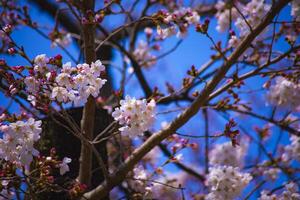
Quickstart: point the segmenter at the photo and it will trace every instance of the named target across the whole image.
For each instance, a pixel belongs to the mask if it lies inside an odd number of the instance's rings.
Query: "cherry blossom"
[[[34,64],[35,64],[34,70],[37,72],[43,73],[45,70],[46,66],[49,61],[49,58],[45,55],[47,54],[43,54],[36,56],[34,60]]]
[[[298,0],[293,0],[291,3],[291,9],[292,7],[291,11],[291,15],[295,18],[295,20],[299,21],[300,19],[300,1]]]
[[[67,157],[64,157],[62,163],[58,166],[60,166],[60,175],[64,175],[66,172],[70,171],[68,164],[71,163],[72,159]]]
[[[101,89],[107,80],[100,78],[100,75],[105,69],[100,60],[91,63],[90,65],[85,63],[79,64],[75,67],[72,67],[70,62],[63,64],[60,72],[52,71],[51,70],[50,66],[47,66],[49,60],[44,53],[43,55],[38,55],[35,59],[35,64],[36,64],[34,68],[36,72],[43,73],[41,74],[35,74],[25,77],[24,82],[26,86],[27,91],[29,92],[28,99],[32,104],[32,105],[36,105],[36,96],[41,96],[36,93],[41,92],[52,100],[63,103],[73,102],[76,106],[85,103],[90,95],[94,97],[98,97]]]
[[[218,24],[216,28],[219,32],[223,32],[229,29],[230,27],[231,20],[233,21],[237,19],[238,15],[238,11],[233,7],[228,9],[226,3],[223,1],[218,1],[216,5],[215,6],[217,10],[217,12],[215,16],[217,19]]]
[[[141,100],[138,100],[129,96],[126,96],[125,99],[120,101],[120,107],[116,108],[112,114],[112,115],[116,121],[118,121],[121,126],[120,130],[122,134],[129,135],[127,136],[133,137],[144,134],[142,133],[146,131],[147,131],[153,123],[155,118],[155,109],[156,105],[154,100],[151,100],[148,104],[145,99]]]
[[[261,196],[257,199],[260,200],[296,200],[300,199],[300,195],[297,183],[291,182],[287,184],[286,184],[284,188],[286,189],[279,195],[273,194],[269,194],[271,193],[265,190],[264,189],[261,193]]]
[[[72,38],[70,33],[69,33],[62,35],[62,36],[55,39],[54,40],[51,45],[51,47],[58,47],[56,46],[60,45],[64,47],[68,46],[72,41]]]
[[[269,10],[270,9],[270,5],[265,3],[265,1],[263,0],[251,0],[243,9],[243,13],[245,16],[243,17],[239,15],[239,16],[236,21],[235,24],[238,28],[240,31],[240,35],[243,36],[244,36],[249,33],[250,29],[250,25],[253,29],[258,21],[262,19]]]
[[[163,28],[160,27],[162,26],[158,26],[157,29],[158,38],[162,40],[166,39],[168,37],[172,36],[176,34],[178,38],[179,37],[182,37],[186,35],[187,29],[190,25],[196,25],[199,23],[200,17],[198,13],[194,10],[189,7],[182,7],[178,9],[177,9],[171,13],[163,13],[165,16],[163,20],[163,21],[167,26]],[[177,32],[177,28],[178,26],[178,30]]]
[[[228,47],[234,48],[237,47],[240,41],[240,40],[236,35],[232,35],[229,40],[228,43]]]
[[[41,131],[41,121],[37,121],[30,117],[27,121],[17,121],[4,126],[4,124],[0,126],[0,130],[3,134],[3,139],[0,139],[0,158],[15,163],[19,166],[28,166],[31,162],[33,160],[33,156],[38,156],[39,152],[34,148],[34,143],[39,140]]]
[[[236,167],[242,167],[244,158],[247,151],[248,145],[245,143],[244,143],[240,146],[233,147],[231,142],[225,142],[227,143],[219,144],[215,145],[215,146],[210,152],[210,160],[209,160],[211,165],[224,165]]]
[[[218,199],[231,200],[239,196],[242,191],[248,184],[251,181],[252,177],[250,174],[241,172],[240,173],[239,169],[231,166],[217,166],[211,168],[207,178],[208,184],[210,188],[210,192],[206,197],[207,200],[214,200]]]
[[[176,25],[175,27],[174,25],[166,28],[162,28],[159,26],[158,25],[157,30],[158,38],[163,40],[171,36],[176,34]]]
[[[262,169],[263,171],[263,175],[267,177],[266,178],[272,181],[274,181],[278,178],[278,174],[282,171],[278,168],[269,168],[265,169],[266,168]]]
[[[269,91],[268,98],[270,103],[276,105],[293,109],[298,107],[300,104],[298,100],[300,97],[300,85],[293,82],[285,78],[281,77],[280,77],[276,79],[275,84],[271,86]]]
[[[23,2],[4,0],[0,2],[0,52],[4,57],[0,61],[0,84],[2,103],[0,107],[0,199],[47,198],[56,199],[51,195],[71,199],[120,199],[193,199],[226,200],[258,198],[257,194],[261,191],[260,200],[300,200],[298,184],[294,182],[284,182],[286,177],[292,179],[299,175],[300,148],[299,129],[300,94],[299,71],[300,56],[299,35],[300,0],[257,0],[239,1],[233,0],[204,1],[164,0],[134,1],[91,1],[86,2],[52,0]],[[26,39],[22,33],[23,28],[40,36],[37,41],[50,40],[33,46],[23,43]],[[61,47],[50,51],[61,53],[54,56],[46,54],[49,48],[35,49],[50,42],[52,47]],[[35,13],[50,13],[47,24]],[[62,11],[58,13],[49,12],[50,4]],[[107,81],[105,77],[111,81],[102,95],[102,88]],[[71,169],[71,164],[74,160],[77,169]],[[186,37],[189,31],[195,31],[191,37]],[[267,100],[269,108],[261,109]],[[64,48],[74,42],[74,48]],[[108,64],[107,75],[104,62]],[[33,8],[43,12],[32,12]],[[64,156],[72,154],[72,159]],[[98,158],[94,163],[93,155]]]
[[[147,67],[145,68],[152,66],[156,64],[156,56],[152,54],[151,55],[151,50],[153,50],[153,48],[148,45],[145,41],[141,40],[140,40],[137,47],[134,51],[133,54],[135,57],[138,63],[142,66]]]
[[[296,160],[300,162],[300,137],[295,135],[292,135],[290,138],[291,144],[285,146],[283,155],[282,156],[284,161],[287,162],[292,160]]]

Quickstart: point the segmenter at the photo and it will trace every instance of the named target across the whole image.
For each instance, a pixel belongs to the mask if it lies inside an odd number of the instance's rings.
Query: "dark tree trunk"
[[[42,138],[39,144],[39,147],[42,155],[47,155],[52,147],[56,148],[58,154],[61,160],[66,157],[72,158],[72,162],[69,164],[70,168],[70,172],[66,173],[66,175],[62,176],[58,175],[54,178],[58,180],[56,183],[63,186],[67,181],[71,179],[75,179],[78,175],[79,169],[79,161],[81,146],[80,140],[73,135],[68,130],[57,123],[50,117],[48,117],[43,120],[43,127]],[[94,130],[94,136],[95,136],[105,129],[113,120],[106,110],[101,109],[97,108],[95,113]],[[92,177],[90,189],[94,188],[100,184],[104,179],[103,175],[96,159],[93,155]],[[66,192],[59,193],[47,191],[40,194],[37,198],[41,200],[65,200],[69,198]],[[82,112],[83,108],[82,107],[78,108],[73,108],[66,111],[74,120],[80,127],[80,121],[82,117]],[[108,164],[106,142],[103,142],[96,145],[96,147],[106,165]],[[52,116],[61,122],[65,123],[56,116]]]

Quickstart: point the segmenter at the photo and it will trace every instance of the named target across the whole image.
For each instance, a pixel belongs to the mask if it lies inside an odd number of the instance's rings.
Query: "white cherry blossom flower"
[[[49,59],[45,54],[41,54],[37,56],[36,56],[34,60],[34,65],[35,63],[34,69],[35,71],[43,73],[45,70],[46,66],[49,61]]]
[[[214,200],[218,199],[226,200],[230,200],[234,199],[240,195],[242,191],[249,183],[252,179],[252,176],[249,174],[240,172],[239,169],[231,166],[216,166],[211,168],[207,178],[208,184],[210,188],[210,192],[206,197],[207,200]]]
[[[280,77],[276,79],[275,84],[271,86],[268,95],[268,99],[270,103],[276,105],[289,108],[294,109],[300,106],[300,100],[299,102],[300,96],[300,84],[297,84],[282,77]]]
[[[14,163],[18,166],[29,166],[33,159],[33,156],[38,156],[39,152],[34,148],[34,143],[39,140],[41,131],[41,121],[37,121],[30,117],[27,121],[18,121],[11,123],[7,125],[0,125],[0,129],[3,134],[3,138],[0,141],[0,158],[10,162]]]
[[[297,183],[291,182],[287,184],[285,184],[284,190],[281,194],[277,195],[276,194],[272,194],[268,191],[264,190],[261,192],[261,196],[257,199],[260,200],[298,200],[300,199],[300,195]]]
[[[121,126],[121,128],[119,129],[122,133],[131,137],[134,137],[138,135],[142,135],[145,131],[149,130],[150,126],[153,124],[155,117],[155,109],[156,105],[154,100],[151,100],[148,104],[145,99],[141,100],[137,100],[134,98],[129,97],[131,96],[126,96],[125,99],[120,101],[120,107],[116,108],[112,115],[116,121],[118,121]]]
[[[244,36],[250,32],[249,24],[253,29],[256,26],[257,22],[261,20],[264,17],[271,7],[268,3],[267,5],[264,0],[252,0],[244,7],[243,8],[243,12],[244,17],[240,16],[237,18],[235,25],[239,28],[241,37],[242,36]],[[247,22],[245,21],[246,19],[247,21]]]
[[[28,91],[33,93],[38,91],[40,85],[38,81],[37,81],[35,77],[31,76],[27,76],[24,80],[24,82],[26,86]]]
[[[56,78],[55,80],[59,86],[64,86],[68,88],[71,88],[72,87],[71,80],[70,82],[71,76],[67,73],[60,73]]]
[[[291,11],[291,15],[296,19],[294,20],[299,21],[300,19],[300,0],[292,0],[291,3],[291,9],[292,7]]]
[[[68,92],[66,88],[62,87],[54,87],[52,91],[51,97],[52,99],[56,99],[59,102],[67,102],[68,100]]]
[[[72,41],[72,38],[70,33],[68,33],[61,36],[62,37],[57,38],[52,42],[51,47],[56,47],[60,45],[61,46],[65,47],[69,45]]]
[[[290,138],[291,143],[289,145],[285,146],[283,156],[282,154],[283,160],[284,162],[288,162],[292,160],[296,160],[300,162],[300,137],[295,135],[292,135]]]
[[[60,166],[60,175],[64,175],[66,172],[70,171],[68,164],[71,163],[72,159],[67,157],[64,157],[62,163],[58,166]]]
[[[209,163],[212,165],[224,165],[236,167],[242,167],[243,165],[243,161],[245,157],[245,155],[248,149],[248,147],[247,143],[243,143],[239,146],[233,147],[231,142],[226,142],[226,143],[214,145],[216,146],[210,151],[209,156],[210,158]]]

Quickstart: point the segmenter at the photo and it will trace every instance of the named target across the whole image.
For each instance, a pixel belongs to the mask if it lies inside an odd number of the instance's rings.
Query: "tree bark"
[[[79,182],[84,184],[90,187],[91,185],[92,163],[92,154],[93,156],[92,149],[88,146],[82,142],[81,146],[79,174],[78,177]],[[81,134],[88,140],[92,140],[94,127],[95,107],[95,102],[94,97],[90,96],[87,101],[84,107],[81,122]],[[95,28],[93,24],[88,23],[83,25],[83,32],[82,32],[84,47],[85,62],[89,64],[94,61],[95,61],[96,55],[94,42],[95,40]],[[86,0],[83,4],[83,15],[87,14],[88,11],[94,11],[94,0]]]

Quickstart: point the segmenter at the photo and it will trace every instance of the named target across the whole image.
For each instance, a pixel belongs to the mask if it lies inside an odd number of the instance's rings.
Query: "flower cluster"
[[[215,199],[231,200],[239,196],[242,191],[248,184],[252,179],[252,176],[249,174],[240,172],[239,169],[231,166],[216,166],[212,168],[210,168],[210,171],[208,175],[208,184],[210,187],[210,192],[206,197],[207,200],[217,200]]]
[[[34,148],[34,143],[40,138],[41,128],[41,121],[37,121],[30,117],[27,121],[17,121],[13,123],[6,125],[1,125],[0,130],[3,134],[3,139],[0,139],[0,158],[10,162],[14,163],[18,166],[28,166],[31,162],[33,160],[33,156],[38,156],[39,152]]]
[[[278,168],[272,168],[268,167],[266,168],[262,168],[263,175],[269,180],[274,181],[278,178],[278,174],[282,171]]]
[[[195,11],[188,7],[188,8],[183,7],[179,9],[178,9],[171,13],[165,12],[163,12],[159,13],[163,15],[163,23],[167,25],[167,27],[166,28],[162,28],[158,25],[157,32],[158,36],[160,39],[164,39],[171,36],[176,34],[177,32],[177,36],[180,37],[185,35],[187,31],[187,28],[191,25],[195,25],[199,22],[200,18],[199,14]],[[177,30],[177,25],[179,28],[178,32]]]
[[[299,23],[283,23],[280,29],[280,32],[285,35],[285,39],[290,45],[294,45],[297,40],[298,37],[299,39],[300,25]]]
[[[217,22],[218,24],[216,28],[218,32],[223,32],[229,29],[231,21],[232,21],[236,20],[238,16],[238,12],[236,8],[233,7],[229,8],[228,8],[227,4],[223,1],[218,1],[216,5],[217,12],[215,16],[217,18]]]
[[[219,32],[223,32],[227,30],[231,29],[231,23],[234,23],[237,28],[239,32],[239,36],[235,34],[234,30],[230,30],[230,38],[228,42],[228,47],[233,48],[237,47],[242,38],[250,32],[251,28],[254,28],[257,22],[266,15],[271,6],[269,4],[265,4],[263,0],[252,0],[246,5],[235,1],[234,6],[232,2],[225,2],[221,0],[216,5],[217,12],[215,16],[217,20],[218,24],[216,28]],[[249,49],[245,53],[245,55],[250,54]]]
[[[56,100],[60,102],[65,102],[72,101],[75,105],[84,104],[87,100],[87,98],[91,95],[95,97],[99,95],[100,90],[104,84],[105,84],[106,80],[100,78],[100,73],[105,69],[100,60],[95,61],[97,62],[92,62],[91,65],[85,63],[83,64],[78,64],[76,68],[72,68],[70,62],[64,64],[61,73],[55,78],[56,86],[52,90],[51,98]]]
[[[172,187],[176,187],[179,185],[183,185],[187,180],[191,178],[190,176],[183,172],[179,172],[165,173],[162,177],[162,175],[156,178],[158,179],[154,179],[153,174],[149,173],[146,168],[145,168],[141,165],[139,165],[133,169],[133,179],[128,182],[135,192],[139,193],[144,199],[177,199],[178,192],[176,190],[172,189]]]
[[[231,142],[227,142],[225,143],[216,145],[210,152],[210,156],[209,154],[210,160],[210,164],[213,165],[224,165],[236,167],[241,167],[243,164],[243,160],[247,150],[247,145],[243,143],[242,146],[239,146],[233,147]]]
[[[88,97],[91,95],[95,97],[99,95],[100,90],[107,80],[101,79],[100,76],[101,72],[103,72],[105,68],[99,60],[90,64],[79,64],[75,67],[72,67],[70,62],[63,64],[61,70],[59,74],[57,74],[58,69],[52,69],[47,65],[56,61],[49,59],[45,54],[36,56],[34,63],[34,70],[30,72],[30,75],[26,77],[24,81],[27,90],[29,94],[28,99],[33,105],[36,105],[37,97],[41,96],[40,92],[45,96],[53,100],[66,103],[69,102],[73,102],[76,106],[86,102]]]
[[[149,67],[155,65],[157,60],[155,55],[151,54],[151,50],[155,50],[156,49],[148,45],[145,41],[141,40],[141,42],[140,40],[137,47],[134,51],[133,54],[135,58],[139,64],[140,66]]]
[[[148,196],[152,194],[152,189],[153,189],[152,185],[150,181],[151,177],[147,170],[142,166],[144,165],[138,165],[133,169],[133,173],[132,174],[133,180],[129,180],[128,183],[130,186],[130,187],[134,189],[134,192],[139,193],[141,196],[146,197],[150,197]]]
[[[155,114],[155,110],[156,104],[154,100],[151,100],[148,104],[145,99],[141,100],[137,100],[134,98],[129,97],[131,96],[126,96],[125,99],[120,101],[120,107],[116,108],[112,115],[116,121],[120,122],[119,123],[122,127],[119,129],[122,133],[131,137],[134,137],[138,135],[142,135],[144,131],[147,131],[153,123],[154,122]]]
[[[300,0],[293,0],[291,3],[291,14],[297,21],[300,20]]]
[[[269,4],[265,4],[264,0],[252,0],[243,8],[242,12],[245,16],[244,17],[240,16],[237,19],[235,24],[238,28],[240,31],[240,35],[243,36],[244,36],[250,32],[250,29],[249,24],[253,29],[257,23],[259,21],[264,17],[269,10],[271,6]]]
[[[262,200],[296,200],[300,199],[300,195],[297,184],[293,182],[291,182],[285,185],[285,190],[278,196],[275,194],[270,194],[268,191],[264,190],[261,193],[261,194],[260,198],[257,199]]]
[[[54,39],[51,45],[51,47],[57,47],[59,45],[65,47],[69,45],[72,41],[72,38],[70,33],[66,33],[68,34],[63,34],[58,37]]]
[[[290,138],[291,144],[285,146],[283,155],[282,156],[283,161],[287,162],[293,160],[293,159],[299,161],[300,163],[300,137],[293,135]]]
[[[14,199],[15,195],[15,193],[11,190],[13,189],[9,188],[10,184],[10,181],[6,180],[2,180],[0,184],[1,188],[1,192],[0,193],[1,199]]]
[[[281,77],[276,79],[276,81],[274,85],[270,87],[270,90],[268,96],[269,102],[272,104],[280,106],[287,107],[292,108],[290,109],[297,108],[300,104],[299,100],[300,96],[300,84],[297,84],[285,78]]]
[[[240,39],[234,34],[235,35],[231,35],[229,40],[228,43],[228,47],[232,48],[236,48],[238,45],[240,41]]]

